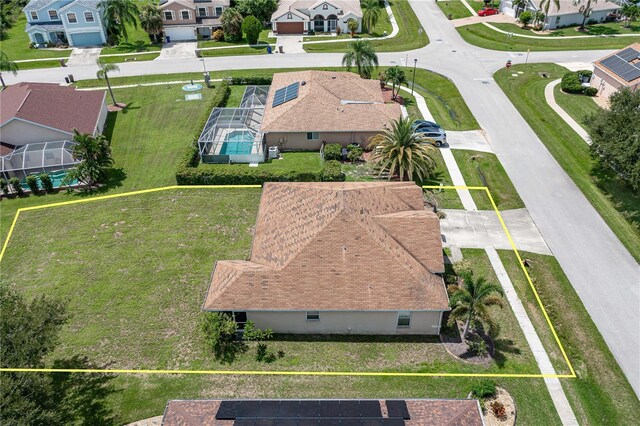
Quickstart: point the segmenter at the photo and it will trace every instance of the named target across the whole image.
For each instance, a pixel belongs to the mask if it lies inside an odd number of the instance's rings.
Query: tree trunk
[[[2,86],[2,89],[5,89],[6,87],[6,85],[2,76],[2,74],[0,71],[0,82]]]
[[[108,87],[108,89],[110,93],[110,95],[114,104],[114,106],[117,106],[117,102],[116,101],[111,87],[109,77],[108,79],[108,75],[105,71],[105,77]]]
[[[465,323],[464,329],[463,331],[463,335],[462,337],[465,341],[468,334],[470,325],[471,315],[470,313]]]

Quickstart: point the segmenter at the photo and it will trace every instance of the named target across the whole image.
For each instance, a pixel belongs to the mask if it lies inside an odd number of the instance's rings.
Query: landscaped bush
[[[585,87],[583,91],[583,94],[587,96],[591,96],[592,97],[596,95],[598,91],[597,88],[589,86],[590,87]]]
[[[247,40],[248,44],[253,45],[257,44],[259,37],[263,27],[259,20],[255,17],[251,15],[245,17],[242,23],[242,30],[244,33]]]
[[[356,145],[349,145],[347,148],[348,151],[347,156],[348,160],[355,163],[356,162],[360,160],[364,151],[360,146]]]
[[[237,326],[232,317],[227,314],[216,312],[206,312],[202,315],[200,327],[203,334],[206,346],[213,351],[215,358],[224,362],[232,362],[239,353],[245,350],[245,344],[236,338],[236,332]]]
[[[52,181],[48,173],[44,172],[46,173],[42,173],[37,177],[39,178],[43,188],[47,193],[50,193],[54,191],[54,186]]]
[[[18,177],[12,177],[14,178],[10,178],[8,182],[12,189],[14,193],[15,193],[19,196],[21,196],[25,193],[20,183],[20,179],[16,178]]]
[[[533,14],[529,11],[524,11],[519,15],[518,20],[522,23],[523,27],[523,28],[528,26],[527,25],[533,20]]]
[[[340,162],[335,160],[330,160],[324,162],[320,173],[322,181],[337,182],[345,181],[346,177],[342,170],[342,166]]]
[[[38,181],[36,176],[34,175],[30,175],[25,178],[26,182],[30,189],[32,193],[33,194],[37,194],[39,191]]]
[[[214,32],[213,31],[212,38],[213,40],[219,42],[224,40],[224,33],[222,29],[219,29]]]
[[[468,341],[469,350],[473,353],[480,357],[484,357],[488,355],[488,349],[486,344],[484,340],[477,337]]]
[[[338,144],[326,144],[324,147],[324,160],[326,161],[335,160],[340,161],[342,158],[342,146]]]
[[[0,178],[0,189],[4,195],[8,195],[9,190],[7,181],[3,178]]]
[[[494,401],[494,402],[490,404],[491,409],[495,417],[499,419],[504,419],[508,416],[506,414],[506,410],[505,405],[497,401]]]
[[[561,84],[561,88],[565,93],[580,94],[584,94],[588,96],[595,96],[597,93],[597,89],[593,87],[589,86],[582,86],[582,77],[591,77],[592,72],[587,70],[582,70],[575,72],[570,72],[566,74],[562,77]]]
[[[490,380],[483,380],[477,383],[473,386],[471,390],[472,396],[479,399],[483,399],[491,397],[496,394],[496,385],[494,381]]]
[[[272,81],[272,77],[260,76],[252,76],[248,77],[233,77],[227,80],[232,85],[271,85]]]
[[[301,181],[305,182],[320,181],[321,174],[317,172],[301,171],[272,171],[261,168],[232,168],[223,166],[214,168],[205,168],[185,167],[178,171],[176,175],[176,180],[179,185],[260,185],[266,182],[290,182]]]

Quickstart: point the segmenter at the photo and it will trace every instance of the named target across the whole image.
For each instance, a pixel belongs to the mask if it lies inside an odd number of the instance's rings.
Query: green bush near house
[[[14,193],[15,193],[19,196],[21,196],[25,193],[22,187],[18,178],[14,177],[10,178],[8,182],[12,189]]]
[[[342,146],[339,144],[326,144],[324,148],[324,160],[326,161],[337,160],[337,161],[341,160],[342,156]]]
[[[491,397],[495,395],[496,391],[496,383],[492,380],[487,379],[477,383],[475,383],[471,390],[472,396],[479,399],[483,399]]]
[[[33,194],[37,194],[39,191],[38,181],[36,176],[34,175],[28,175],[25,180],[28,186],[32,193]]]
[[[242,76],[239,77],[233,77],[228,80],[231,85],[271,85],[272,81],[272,76],[248,76],[250,77]]]
[[[346,177],[342,171],[342,167],[340,162],[335,160],[330,160],[324,162],[321,172],[321,180],[334,182],[339,181],[345,181]]]
[[[52,181],[49,174],[45,172],[41,173],[38,177],[41,183],[44,190],[48,193],[52,193],[54,190],[53,182]]]
[[[561,80],[561,87],[563,91],[567,93],[578,94],[584,94],[588,96],[593,96],[597,93],[597,89],[589,86],[583,86],[581,79],[583,77],[590,77],[592,74],[592,72],[587,70],[582,70],[575,72],[571,72],[564,74]]]

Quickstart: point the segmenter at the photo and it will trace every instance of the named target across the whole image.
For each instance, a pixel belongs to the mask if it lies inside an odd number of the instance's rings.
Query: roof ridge
[[[462,406],[460,407],[454,411],[453,415],[449,417],[447,425],[455,425],[457,420],[461,419],[464,415],[468,414],[471,408],[470,404],[467,402],[465,405],[464,403],[458,404]],[[473,402],[473,409],[477,408],[477,403],[473,400],[467,400]]]

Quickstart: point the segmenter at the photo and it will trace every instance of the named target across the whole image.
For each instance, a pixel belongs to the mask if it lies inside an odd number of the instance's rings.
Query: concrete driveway
[[[280,35],[277,37],[276,46],[277,44],[276,51],[281,45],[285,54],[302,53],[306,53],[303,47],[302,40],[303,42],[303,37],[298,35]]]
[[[67,67],[96,65],[96,62],[99,57],[100,53],[102,49],[100,46],[96,48],[74,48],[67,62]]]
[[[170,43],[165,43],[162,48],[159,57],[155,60],[180,59],[187,59],[196,58],[196,51],[198,43],[196,42],[172,42]]]

